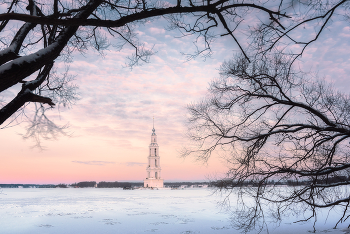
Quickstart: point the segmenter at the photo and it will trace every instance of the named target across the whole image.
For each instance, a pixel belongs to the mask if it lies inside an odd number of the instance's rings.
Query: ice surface
[[[241,233],[232,227],[230,213],[226,211],[217,203],[224,199],[219,194],[213,195],[210,189],[160,190],[131,190],[92,188],[44,189],[16,189],[2,189],[0,195],[0,234],[30,234],[34,233],[41,234],[100,233],[106,234],[111,233],[121,233],[125,234],[132,233],[175,233],[184,234],[205,233],[212,234]],[[304,234],[312,232],[312,223],[300,224],[291,223],[296,218],[291,216],[290,220],[284,220],[278,228],[271,223],[270,233],[299,234]],[[317,233],[329,233],[333,234],[346,233],[343,229],[344,225],[339,229],[332,229],[332,213],[330,215],[327,223],[321,222],[317,227]]]

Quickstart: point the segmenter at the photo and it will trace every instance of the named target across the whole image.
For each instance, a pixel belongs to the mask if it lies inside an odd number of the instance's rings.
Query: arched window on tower
[[[155,167],[157,167],[157,159],[155,159]]]
[[[155,150],[155,156],[157,156],[156,149]]]
[[[155,172],[155,178],[158,179],[158,172]]]

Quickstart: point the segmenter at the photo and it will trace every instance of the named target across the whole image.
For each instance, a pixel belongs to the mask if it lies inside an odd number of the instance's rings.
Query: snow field
[[[143,233],[165,233],[184,234],[205,233],[212,234],[241,233],[232,227],[230,212],[217,203],[225,198],[208,189],[160,190],[132,190],[87,188],[75,189],[71,188],[65,189],[2,189],[0,195],[0,234],[30,234],[34,233],[41,234],[71,234],[81,233],[88,234],[101,233],[105,234],[114,233],[132,234]],[[312,223],[300,224],[293,223],[296,217],[292,217],[282,221],[280,225],[273,223],[269,224],[270,233],[299,234],[306,234],[312,232]],[[329,214],[327,223],[322,222],[324,217],[319,217],[318,229],[317,233],[328,233],[333,234],[348,233],[344,230],[345,224],[334,230],[332,221],[338,216]],[[234,200],[234,193],[229,200]]]

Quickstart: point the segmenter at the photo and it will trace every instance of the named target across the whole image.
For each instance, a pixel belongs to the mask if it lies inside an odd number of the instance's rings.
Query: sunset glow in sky
[[[131,47],[116,52],[111,38],[111,45],[102,56],[92,49],[83,54],[76,53],[72,63],[68,64],[70,68],[70,74],[76,76],[75,82],[79,87],[81,98],[72,109],[56,108],[50,114],[55,121],[62,125],[69,123],[68,136],[61,136],[55,140],[42,140],[45,150],[33,149],[34,142],[29,139],[24,141],[21,135],[25,133],[26,121],[19,125],[0,130],[1,149],[0,154],[0,183],[70,183],[82,181],[142,181],[146,175],[146,165],[151,134],[153,115],[160,149],[162,176],[165,181],[203,180],[225,172],[226,168],[219,157],[212,157],[207,165],[190,158],[183,159],[179,157],[181,149],[191,143],[185,138],[186,106],[202,99],[205,95],[210,81],[219,76],[218,70],[222,62],[231,58],[234,53],[238,52],[235,44],[229,37],[219,38],[212,44],[213,56],[204,61],[200,58],[188,61],[181,53],[195,50],[191,38],[176,38],[177,32],[164,30],[164,22],[155,21],[137,29],[140,39],[157,52],[151,59],[150,63],[130,69],[125,67],[126,57],[132,53]],[[350,56],[350,27],[344,22],[338,21],[331,24],[317,42],[308,47],[303,57],[302,70],[317,72],[319,77],[323,77],[342,92],[349,92]],[[56,65],[60,71],[64,70],[64,62],[57,62]],[[7,91],[1,95],[8,96],[15,95],[15,92]]]

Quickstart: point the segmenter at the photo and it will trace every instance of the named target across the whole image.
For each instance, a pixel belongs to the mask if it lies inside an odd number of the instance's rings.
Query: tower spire
[[[148,166],[146,169],[147,173],[147,177],[144,181],[144,187],[154,187],[159,188],[163,187],[164,183],[162,178],[161,177],[161,169],[160,164],[159,147],[157,141],[157,135],[155,134],[154,123],[154,115],[153,118],[153,127],[151,137],[151,143],[149,146]]]

